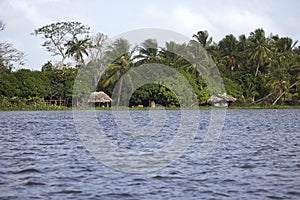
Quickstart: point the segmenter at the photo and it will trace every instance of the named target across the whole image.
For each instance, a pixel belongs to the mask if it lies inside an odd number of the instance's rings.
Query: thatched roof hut
[[[209,98],[208,103],[212,105],[212,106],[219,107],[226,107],[236,101],[236,100],[237,99],[232,96],[225,93],[221,94],[214,94]]]
[[[112,100],[107,94],[102,91],[98,92],[92,92],[89,98],[88,103],[92,104],[93,102],[96,105],[102,106],[106,106],[108,107]]]

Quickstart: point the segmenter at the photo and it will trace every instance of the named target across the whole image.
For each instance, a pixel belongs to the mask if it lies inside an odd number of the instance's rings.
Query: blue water
[[[300,109],[264,110],[228,110],[226,116],[222,134],[211,152],[205,158],[199,158],[199,151],[209,124],[211,110],[200,110],[201,116],[198,129],[195,137],[187,149],[178,159],[161,169],[145,173],[127,173],[105,165],[99,160],[95,159],[82,143],[75,127],[72,111],[0,112],[0,199],[117,199],[300,199]],[[141,137],[133,137],[127,134],[122,134],[110,111],[97,111],[98,123],[113,144],[123,149],[132,149],[143,152],[153,148],[159,149],[166,145],[178,128],[178,120],[181,116],[180,111],[167,111],[165,123],[162,127],[162,134],[151,136],[151,141]],[[149,124],[149,111],[131,111],[132,119],[140,126],[145,126]],[[191,110],[191,118],[196,112]]]

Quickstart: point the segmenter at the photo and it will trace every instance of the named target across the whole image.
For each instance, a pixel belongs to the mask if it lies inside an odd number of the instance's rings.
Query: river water
[[[203,158],[199,158],[199,150],[205,134],[208,128],[211,111],[207,110],[200,110],[201,122],[193,140],[186,150],[178,158],[168,165],[160,169],[143,173],[129,173],[104,164],[90,153],[81,140],[76,128],[72,111],[36,111],[0,112],[0,199],[133,199],[296,199],[300,199],[300,109],[278,109],[242,110],[227,110],[223,130],[217,142],[211,152]],[[163,134],[151,135],[153,146],[139,142],[139,136],[134,142],[134,137],[129,139],[121,133],[113,119],[112,111],[96,111],[99,125],[116,146],[124,149],[129,148],[143,152],[150,148],[162,148],[172,136],[173,132],[177,130],[181,113],[177,111],[164,111],[167,119],[162,126]],[[131,115],[141,126],[149,124],[149,111],[131,111]],[[155,111],[159,117],[162,111]],[[191,118],[195,111],[191,110]]]

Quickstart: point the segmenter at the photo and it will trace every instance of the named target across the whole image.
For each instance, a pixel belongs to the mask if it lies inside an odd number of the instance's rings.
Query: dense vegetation
[[[117,106],[125,106],[120,95],[122,90],[126,90],[123,85],[123,75],[131,69],[139,67],[144,64],[151,63],[163,64],[171,67],[181,73],[189,82],[196,94],[200,105],[206,105],[210,94],[206,83],[201,75],[201,70],[199,66],[203,58],[196,57],[192,63],[180,55],[173,53],[180,51],[187,55],[193,55],[200,43],[209,54],[221,73],[227,93],[237,98],[236,105],[300,105],[300,46],[290,38],[273,35],[266,36],[263,29],[256,29],[247,36],[242,34],[237,38],[233,35],[227,35],[218,42],[214,42],[207,31],[200,31],[193,35],[189,43],[179,44],[171,41],[166,43],[164,47],[159,47],[155,39],[148,39],[138,46],[131,46],[126,39],[118,39],[107,45],[105,35],[99,34],[92,36],[88,35],[89,27],[77,22],[63,22],[45,26],[34,31],[35,36],[41,34],[45,40],[43,44],[47,51],[62,57],[61,62],[54,64],[49,60],[42,66],[41,71],[33,71],[25,69],[13,70],[12,65],[2,44],[0,51],[0,109],[16,109],[29,107],[39,109],[47,108],[49,104],[71,106],[75,97],[77,103],[87,101],[86,97],[73,93],[73,85],[79,69],[90,69],[91,76],[87,78],[97,90],[105,91],[108,95],[112,95],[113,89],[117,87],[117,98],[113,100]],[[151,100],[164,106],[179,106],[180,97],[162,83],[158,82],[139,87],[130,98],[129,106],[141,104],[148,107]],[[74,59],[74,64],[65,64],[65,60],[69,57]],[[88,87],[82,89],[90,91],[94,88]],[[89,63],[83,62],[87,56]],[[178,90],[186,90],[178,85]],[[11,56],[12,61],[16,58]]]

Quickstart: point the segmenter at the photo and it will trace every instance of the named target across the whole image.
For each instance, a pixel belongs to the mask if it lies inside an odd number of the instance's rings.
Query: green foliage
[[[10,98],[15,96],[19,96],[20,94],[20,90],[17,78],[16,79],[15,73],[10,72],[6,72],[4,73],[0,73],[0,95],[3,96]]]
[[[144,105],[144,107],[146,107],[150,106],[150,102],[153,101],[157,104],[167,107],[173,107],[178,106],[180,105],[177,96],[170,90],[164,86],[163,85],[155,84],[146,84],[136,90],[133,94],[130,100],[130,106],[139,105]]]
[[[16,79],[17,79],[19,84],[18,83],[20,94],[19,92],[19,97],[23,98],[30,97],[44,97],[46,88],[44,84],[44,75],[42,72],[36,71],[32,71],[25,69],[20,69],[15,73]]]
[[[192,87],[196,95],[198,100],[198,104],[201,105],[205,105],[210,96],[209,89],[208,91],[207,85],[203,79],[203,78],[194,74],[189,73],[183,70],[180,70],[180,73],[184,75],[184,76]],[[183,89],[184,91],[184,88]]]
[[[71,41],[74,41],[74,39],[81,35],[88,35],[90,29],[91,28],[85,25],[84,25],[80,22],[59,22],[55,23],[49,24],[34,30],[33,35],[42,35],[43,39],[45,40],[42,45],[47,51],[51,52],[53,56],[54,56],[58,55],[62,57],[61,64],[63,67],[64,63],[64,62],[68,55],[66,52],[68,48],[65,44],[66,44]]]
[[[45,99],[48,100],[58,100],[62,99],[65,100],[65,104],[67,105],[71,105],[71,103],[73,92],[73,87],[75,79],[77,75],[78,69],[66,68],[64,68],[60,70],[56,70],[48,71],[44,72],[45,80],[43,83],[45,85],[46,89]]]
[[[271,35],[267,37],[264,30],[260,28],[250,33],[248,37],[244,35],[239,36],[238,39],[232,35],[227,35],[217,44],[213,42],[207,31],[200,31],[193,35],[194,40],[191,40],[189,44],[178,44],[171,41],[166,43],[165,47],[158,47],[156,41],[151,39],[145,40],[137,50],[133,59],[130,60],[131,65],[136,67],[146,63],[159,63],[164,64],[173,68],[180,72],[189,82],[196,94],[200,105],[205,105],[210,95],[207,85],[210,84],[210,92],[214,91],[214,84],[220,83],[221,80],[215,80],[214,74],[218,74],[211,67],[208,72],[209,61],[198,44],[202,45],[211,55],[221,73],[226,92],[231,95],[237,98],[237,104],[261,104],[265,105],[286,104],[296,105],[299,103],[300,49],[295,47],[297,43],[290,38]],[[175,105],[176,103],[165,101],[168,90],[159,89],[160,83],[156,83],[141,87],[135,92],[131,98],[131,104],[143,104],[152,100],[160,102],[164,105]],[[120,73],[121,66],[111,64],[105,71],[106,75],[97,87],[111,94],[115,84],[127,70]],[[151,95],[161,92],[163,96]],[[180,86],[176,86],[178,90],[182,90]],[[175,95],[177,100],[182,97]],[[113,73],[114,70],[119,73]]]
[[[118,106],[125,106],[125,101],[130,99],[129,106],[140,105],[149,106],[151,101],[167,107],[192,106],[198,104],[205,107],[212,92],[224,92],[217,84],[224,83],[226,92],[238,99],[236,105],[258,106],[295,105],[300,106],[300,46],[296,47],[297,41],[293,41],[291,38],[274,35],[267,36],[262,28],[254,30],[249,36],[243,35],[237,37],[233,35],[227,35],[216,44],[206,31],[200,31],[193,35],[193,39],[187,43],[179,44],[172,41],[166,42],[165,46],[160,47],[155,39],[147,39],[140,46],[132,47],[126,39],[118,39],[106,46],[102,44],[106,37],[99,35],[100,42],[95,53],[88,37],[89,27],[77,22],[61,22],[48,25],[36,30],[34,34],[43,36],[45,40],[43,46],[54,55],[62,55],[62,63],[67,56],[72,56],[76,61],[78,65],[85,66],[78,75],[79,69],[69,68],[55,69],[50,61],[44,64],[41,71],[32,71],[24,69],[14,71],[6,64],[13,62],[13,58],[4,57],[0,49],[0,109],[4,110],[15,109],[46,109],[51,108],[56,109],[58,105],[50,105],[48,101],[63,101],[65,106],[71,106],[72,102],[76,104],[85,104],[90,93],[96,89],[103,91],[110,96],[115,92],[116,98],[113,103]],[[180,79],[172,73],[158,82],[142,85],[129,97],[133,84],[133,80],[142,80],[143,76],[136,74],[135,70],[155,62],[158,67],[167,66],[183,76],[189,85],[179,83]],[[146,75],[152,75],[156,77],[164,71],[154,72],[143,68]],[[184,95],[190,87],[193,91],[197,99],[195,103],[192,96]],[[83,56],[92,56],[92,61],[84,65]],[[78,39],[78,35],[85,35],[84,39]],[[223,80],[217,79],[219,71]],[[180,105],[181,102],[189,102],[188,105]],[[216,67],[212,62],[216,62]],[[73,91],[74,83],[76,87]]]
[[[47,104],[47,101],[54,100],[59,101],[63,100],[65,106],[70,106],[72,102],[73,88],[75,78],[77,74],[78,69],[65,69],[60,70],[42,71],[44,72],[36,71],[31,71],[27,69],[21,69],[15,72],[6,72],[0,74],[0,96],[1,110],[7,110],[11,109],[15,110],[20,109],[39,109],[37,108],[45,109],[56,108],[58,105],[51,105]]]
[[[51,61],[47,61],[42,67],[41,71],[43,72],[48,71],[50,71],[54,69],[54,67]]]
[[[77,64],[76,66],[84,65],[84,58],[83,60],[84,55],[88,56],[87,48],[92,44],[88,41],[91,39],[87,38],[80,40],[76,37],[74,37],[73,40],[69,41],[64,45],[67,46],[67,50],[66,50],[65,54],[70,57],[70,56],[74,58]]]
[[[15,97],[9,98],[5,96],[0,95],[0,110],[57,110],[66,109],[65,107],[54,105],[50,105],[45,102],[43,98],[35,97],[37,98],[23,98]]]

